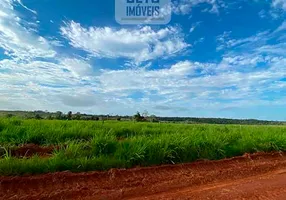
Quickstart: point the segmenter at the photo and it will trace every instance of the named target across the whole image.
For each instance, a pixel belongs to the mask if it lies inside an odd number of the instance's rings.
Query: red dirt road
[[[14,177],[0,177],[0,199],[74,199],[148,199],[232,199],[286,199],[286,154],[282,153],[275,153],[263,154],[259,154],[251,155],[218,161],[202,161],[189,164],[173,165],[168,165],[156,167],[138,168],[123,170],[113,169],[107,172],[95,172],[74,174],[69,172],[64,172],[34,176]]]

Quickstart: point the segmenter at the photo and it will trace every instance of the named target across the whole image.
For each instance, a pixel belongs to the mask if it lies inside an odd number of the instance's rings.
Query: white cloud
[[[189,32],[191,33],[203,22],[199,21],[201,22],[197,22],[192,25],[192,27],[191,27]]]
[[[286,20],[274,31],[277,32],[286,30]]]
[[[192,9],[192,8],[205,4],[210,6],[210,8],[205,9],[204,12],[208,12],[217,14],[219,13],[219,9],[222,5],[223,6],[222,2],[218,0],[182,0],[178,1],[175,1],[173,4],[173,12],[176,14],[186,15],[191,13]]]
[[[89,76],[91,75],[93,70],[91,65],[87,62],[83,60],[71,58],[64,58],[66,59],[61,59],[60,64],[62,65],[71,72],[74,76],[79,77],[84,77]]]
[[[197,27],[193,26],[192,26],[189,31],[191,34],[195,29]]]
[[[6,55],[13,57],[17,59],[29,59],[38,57],[42,57],[46,58],[55,56],[55,52],[49,44],[47,40],[43,37],[34,35],[29,27],[24,27],[23,25],[28,23],[18,17],[16,12],[13,7],[13,3],[21,3],[21,1],[14,2],[9,0],[5,0],[0,2],[0,47],[4,49]]]
[[[196,75],[196,70],[200,68],[203,72],[205,68],[211,67],[209,64],[203,64],[195,62],[186,61],[182,61],[173,65],[169,68],[157,70],[136,69],[120,70],[104,70],[103,72],[99,77],[100,84],[102,92],[107,92],[135,90],[159,90],[163,91],[163,88],[170,87],[174,88],[178,87],[180,83],[187,81],[188,82],[187,76]]]
[[[83,98],[88,96],[93,100],[95,96],[92,92],[96,87],[90,82],[87,90],[85,84],[93,72],[90,64],[86,61],[80,58],[69,58],[55,57],[56,52],[52,47],[61,45],[55,37],[48,40],[38,35],[35,24],[37,23],[28,22],[23,19],[23,15],[16,12],[14,7],[19,5],[36,15],[36,12],[28,8],[19,0],[16,1],[4,0],[0,2],[0,48],[3,48],[8,58],[0,60],[0,109],[39,110],[69,110],[71,105],[81,107],[84,102]],[[91,106],[90,100],[86,100],[86,105]],[[70,104],[69,102],[66,97],[70,97]]]
[[[262,63],[266,62],[265,58],[263,56],[257,55],[259,56],[247,55],[249,56],[243,55],[235,55],[237,56],[229,57],[223,57],[221,64],[222,65],[226,63],[227,66],[233,66],[237,67],[242,66],[254,67],[259,63],[264,62]]]
[[[225,32],[217,37],[217,41],[219,45],[217,49],[218,50],[222,50],[226,48],[230,48],[240,46],[246,45],[253,44],[257,42],[264,42],[269,39],[270,33],[269,31],[262,31],[264,32],[260,32],[252,36],[244,38],[238,39],[231,39],[230,36],[231,32]]]
[[[80,58],[69,58],[55,57],[56,52],[53,48],[56,38],[51,38],[50,41],[38,35],[35,24],[24,20],[20,16],[15,10],[14,6],[19,5],[36,15],[36,12],[28,8],[19,0],[16,1],[4,0],[0,2],[0,48],[3,48],[8,58],[0,60],[0,109],[39,110],[68,110],[72,106],[81,107],[85,102],[87,106],[91,106],[91,100],[84,100],[85,96],[95,100],[97,96],[92,92],[96,88],[94,83],[89,83],[90,86],[85,86],[93,71],[91,65],[86,61]]]
[[[48,110],[77,111],[92,113],[132,114],[138,110],[148,109],[151,113],[163,115],[181,115],[208,112],[216,116],[219,110],[233,108],[246,108],[251,106],[268,105],[285,105],[286,84],[283,80],[286,75],[285,40],[281,36],[285,28],[283,23],[276,30],[260,32],[246,38],[231,38],[231,32],[227,32],[216,39],[223,50],[228,48],[228,52],[223,56],[221,61],[210,63],[189,61],[176,61],[171,65],[160,66],[160,70],[150,63],[135,69],[100,70],[86,59],[79,57],[74,58],[57,55],[53,47],[64,44],[56,38],[46,39],[37,34],[37,26],[29,27],[30,25],[17,15],[10,1],[0,1],[0,45],[11,58],[0,60],[0,109]],[[176,53],[184,51],[189,45],[185,41],[180,29],[176,27],[171,27],[156,29],[149,27],[142,27],[138,29],[131,29],[123,28],[119,29],[94,27],[84,28],[79,24],[72,21],[61,28],[62,35],[67,38],[72,46],[86,51],[95,57],[114,58],[127,58],[129,62],[142,62],[171,56]],[[209,5],[213,12],[217,12],[221,5],[216,1],[184,1],[193,7],[204,3]],[[273,92],[281,93],[280,97],[275,97],[275,100],[267,100],[267,94]],[[280,37],[280,44],[272,45],[266,41]],[[188,7],[180,8],[182,12],[189,12]]]
[[[286,51],[285,53],[286,45],[286,41],[285,43],[281,43],[273,45],[265,45],[257,48],[256,51],[260,53],[274,54],[284,56],[286,56]]]
[[[272,2],[272,6],[276,8],[281,8],[285,10],[286,12],[286,0],[273,0]]]
[[[286,55],[285,50],[286,38],[284,32],[286,28],[286,24],[284,20],[276,29],[270,30],[262,31],[248,37],[235,39],[231,38],[231,32],[225,32],[217,37],[217,51],[227,50],[228,55],[237,54],[238,51],[243,52],[240,54],[247,54],[257,56],[263,53],[267,53],[270,56],[278,56],[276,55],[284,56]],[[272,44],[274,40],[277,43]]]
[[[164,69],[150,70],[146,69],[102,70],[99,76],[89,76],[82,82],[83,77],[77,75],[76,68],[70,67],[75,63],[82,63],[88,71],[90,66],[84,61],[67,59],[62,63],[55,64],[44,62],[35,62],[19,64],[9,60],[0,61],[0,68],[8,73],[0,73],[0,93],[4,95],[0,99],[1,104],[0,108],[20,109],[49,110],[77,111],[93,113],[106,113],[131,114],[137,110],[143,110],[147,108],[151,113],[167,115],[182,114],[189,109],[208,109],[212,111],[230,107],[249,107],[254,102],[258,105],[270,104],[272,102],[260,100],[261,95],[275,87],[278,92],[286,89],[284,84],[278,80],[286,76],[286,68],[281,67],[286,65],[286,59],[279,57],[261,57],[255,58],[239,56],[235,57],[227,57],[220,63],[203,63],[187,61],[182,61]],[[238,66],[251,67],[261,60],[267,62],[267,68],[245,71],[240,71]],[[144,93],[143,98],[139,99],[129,97],[135,92]],[[222,103],[221,100],[227,100],[229,103]],[[164,108],[155,106],[164,104]],[[222,63],[227,67],[221,68]],[[70,71],[62,70],[69,68]],[[7,72],[13,70],[12,74]],[[84,69],[83,74],[86,74]]]
[[[64,72],[64,66],[61,66],[55,63],[50,62],[38,61],[28,61],[30,62],[24,61],[20,62],[18,61],[5,59],[0,61],[0,68],[2,72],[0,75],[1,77],[1,83],[12,84],[24,85],[29,82],[32,81],[36,83],[53,86],[55,87],[59,86],[63,86],[72,85],[78,83],[74,77],[69,73]]]
[[[149,108],[153,105],[164,105],[167,109],[163,109],[169,113],[179,108],[185,108],[212,109],[210,110],[222,109],[228,107],[244,107],[253,106],[255,101],[256,106],[260,105],[281,103],[281,101],[273,102],[262,99],[264,93],[271,91],[270,87],[277,85],[278,91],[284,91],[286,88],[278,81],[286,75],[286,69],[282,68],[286,63],[286,59],[279,57],[257,57],[251,58],[251,56],[245,58],[241,56],[232,57],[225,58],[221,63],[201,63],[186,61],[177,63],[166,69],[154,70],[139,69],[127,70],[105,70],[99,77],[99,89],[103,94],[116,96],[122,102],[127,101],[129,95],[139,91],[144,93],[144,103],[133,102],[141,100],[132,100],[129,104],[141,106],[143,105]],[[254,69],[258,62],[264,62],[267,67]],[[241,70],[241,65],[247,70]],[[225,64],[225,69],[220,66]],[[222,104],[222,100],[228,100]]]
[[[1,95],[0,102],[2,102],[0,109],[40,110],[61,110],[66,111],[70,109],[75,110],[82,110],[84,106],[89,108],[97,104],[104,104],[104,99],[94,92],[97,88],[95,82],[90,80],[92,76],[89,77],[90,73],[90,65],[83,60],[66,58],[60,63],[56,63],[41,61],[33,61],[25,62],[5,59],[0,61],[0,91]]]
[[[102,28],[94,27],[84,28],[78,23],[72,21],[61,28],[62,35],[69,40],[71,45],[84,50],[96,57],[116,58],[121,57],[133,60],[133,61],[138,63],[145,61],[167,56],[171,56],[187,48],[189,45],[185,43],[179,29],[175,27],[169,27],[155,31],[150,27],[146,26],[139,29],[129,30],[131,29],[114,29],[107,27]]]
[[[29,8],[23,4],[21,0],[13,0],[19,3],[22,7],[36,15],[38,13],[36,11]],[[7,0],[10,1],[11,3],[11,0]]]
[[[265,10],[261,10],[258,14],[259,17],[263,19],[267,17],[267,12]]]
[[[79,90],[72,92],[72,94],[68,94],[66,93],[64,94],[59,96],[59,98],[61,101],[65,106],[78,108],[82,107],[89,108],[95,106],[101,106],[105,105],[105,101],[103,97],[102,99],[102,95],[94,94],[94,91],[90,89],[78,88]]]

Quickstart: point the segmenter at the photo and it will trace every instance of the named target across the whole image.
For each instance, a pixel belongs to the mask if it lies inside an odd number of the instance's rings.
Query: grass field
[[[261,151],[286,151],[286,126],[259,126],[184,124],[160,123],[144,123],[113,121],[70,121],[44,120],[22,120],[14,118],[8,119],[4,118],[0,118],[0,157],[0,175],[11,175],[34,174],[69,170],[75,172],[97,170],[107,170],[111,168],[128,168],[136,166],[146,166],[173,163],[191,162],[200,159],[219,159]],[[60,147],[53,151],[52,155],[44,157],[38,156],[20,158],[11,156],[10,150],[24,144],[31,144],[31,143],[43,146],[55,145]]]

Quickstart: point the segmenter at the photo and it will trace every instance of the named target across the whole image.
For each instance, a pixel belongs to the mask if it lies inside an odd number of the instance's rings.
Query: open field
[[[173,164],[191,162],[204,159],[210,160],[214,160],[232,157],[242,155],[246,153],[278,151],[286,151],[286,126],[255,126],[225,125],[185,124],[130,122],[104,121],[71,121],[49,120],[21,120],[12,118],[10,119],[0,118],[0,145],[2,146],[0,150],[1,155],[0,164],[0,175],[12,175],[35,174],[70,170],[72,172],[77,172],[97,170],[107,170],[113,168],[129,168],[139,166],[149,166],[165,164]]]

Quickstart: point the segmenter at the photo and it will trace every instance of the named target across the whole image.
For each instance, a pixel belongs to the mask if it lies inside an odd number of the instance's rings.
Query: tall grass
[[[37,156],[30,158],[14,158],[7,155],[7,150],[0,160],[0,175],[16,175],[30,173],[30,174],[51,172],[69,170],[74,172],[96,170],[106,170],[112,168],[127,168],[137,166],[145,166],[173,163],[191,162],[200,159],[218,159],[241,155],[247,152],[250,153],[261,151],[286,151],[286,126],[250,126],[228,125],[205,125],[171,124],[122,122],[108,121],[104,123],[96,121],[64,121],[0,119],[0,145],[6,149],[14,145],[29,143],[43,145],[56,144],[63,147],[55,151],[50,158],[41,158]]]

